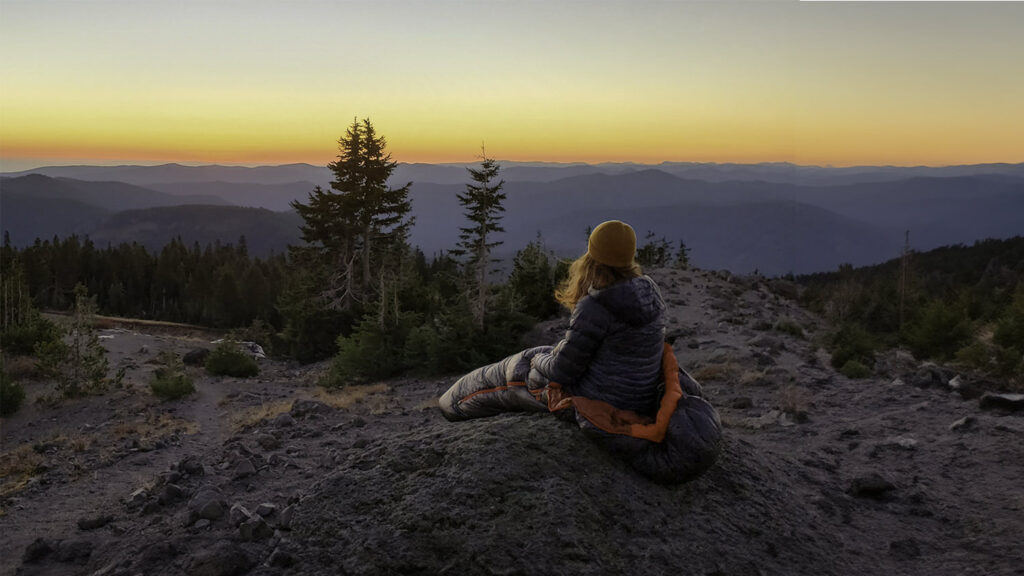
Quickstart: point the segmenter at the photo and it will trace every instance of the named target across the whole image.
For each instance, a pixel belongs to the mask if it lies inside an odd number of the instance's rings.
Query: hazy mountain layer
[[[584,251],[586,228],[613,217],[629,221],[643,239],[649,231],[675,245],[682,241],[691,248],[691,258],[698,266],[768,274],[805,273],[834,269],[839,263],[870,264],[890,259],[902,250],[905,232],[910,230],[911,244],[917,250],[987,238],[1007,238],[1024,232],[1024,178],[995,174],[941,177],[917,177],[895,181],[825,186],[739,180],[720,182],[681,178],[665,169],[738,170],[747,174],[808,168],[785,165],[663,165],[658,170],[625,164],[563,166],[514,164],[501,172],[508,195],[497,257],[507,259],[540,234],[549,250],[568,258]],[[156,190],[118,182],[92,182],[35,175],[2,180],[4,225],[17,245],[29,244],[34,238],[78,233],[108,240],[140,238],[156,248],[180,233],[186,240],[234,242],[242,235],[266,250],[284,251],[286,242],[298,240],[297,217],[262,215],[256,224],[206,208],[166,212],[152,211],[103,223],[103,214],[121,209],[204,202],[287,210],[292,200],[306,201],[318,175],[329,181],[327,169],[301,165],[256,168],[163,166],[159,167],[63,167],[57,172],[90,171],[99,176],[119,171],[131,178],[169,178],[168,182],[151,184]],[[464,219],[456,195],[465,189],[465,167],[454,165],[401,165],[396,181],[420,172],[462,180],[448,185],[415,180],[411,194],[416,223],[410,239],[429,255],[453,248]],[[1020,164],[941,168],[946,174],[985,169],[1019,172]],[[514,180],[526,173],[577,174],[550,182]],[[911,169],[876,168],[875,174],[905,173]],[[242,183],[237,179],[267,177],[266,183]],[[187,181],[199,177],[225,177],[220,181]],[[43,207],[27,198],[51,198]],[[277,181],[306,175],[312,179]],[[596,173],[603,168],[617,173]]]

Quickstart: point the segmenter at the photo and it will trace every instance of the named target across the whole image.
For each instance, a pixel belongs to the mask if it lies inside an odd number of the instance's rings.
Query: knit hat
[[[590,235],[588,245],[588,252],[593,259],[602,264],[617,268],[624,268],[633,264],[636,247],[636,236],[634,230],[626,223],[616,220],[604,222],[597,226]]]

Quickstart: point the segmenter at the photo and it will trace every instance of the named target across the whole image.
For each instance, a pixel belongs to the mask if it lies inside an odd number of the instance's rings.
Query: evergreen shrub
[[[869,377],[872,373],[871,369],[862,363],[856,360],[849,360],[840,368],[840,373],[848,378],[855,379],[860,379]]]
[[[782,320],[775,325],[774,330],[788,334],[796,338],[801,339],[805,339],[805,334],[801,326],[792,320]]]
[[[14,414],[20,407],[25,397],[25,393],[23,387],[18,383],[11,380],[8,374],[1,358],[0,359],[0,416],[8,416]]]
[[[259,372],[259,368],[255,360],[240,348],[237,343],[225,340],[218,344],[208,357],[205,366],[207,372],[213,375],[220,375],[238,377],[249,377],[256,376]]]
[[[195,392],[195,387],[192,379],[186,372],[182,361],[173,351],[166,351],[161,354],[160,360],[165,364],[155,371],[150,382],[150,387],[154,395],[164,400],[176,400]]]
[[[60,340],[60,330],[54,323],[44,318],[34,311],[23,323],[9,325],[0,335],[0,344],[6,353],[18,355],[32,355],[37,345]]]

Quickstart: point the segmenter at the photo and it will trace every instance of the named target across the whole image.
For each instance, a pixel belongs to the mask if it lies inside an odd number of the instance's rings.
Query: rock
[[[243,548],[230,542],[221,540],[210,546],[202,549],[188,560],[185,572],[193,576],[231,576],[247,573],[256,563],[251,559]]]
[[[921,554],[919,545],[913,537],[908,539],[898,540],[890,542],[890,554],[897,558],[904,560],[909,560],[918,558]]]
[[[296,418],[311,414],[322,414],[331,412],[333,409],[325,403],[313,400],[300,399],[294,402],[290,411],[291,415]]]
[[[148,492],[146,488],[139,488],[131,493],[128,500],[128,504],[131,506],[139,506],[143,504],[148,497]]]
[[[286,530],[290,530],[295,511],[295,505],[289,505],[282,511],[278,522],[278,526],[282,529]]]
[[[753,407],[753,400],[749,397],[735,397],[731,402],[731,407],[737,409],[747,409]]]
[[[277,506],[271,503],[262,503],[256,508],[255,513],[261,517],[266,518],[271,516],[275,514],[278,510]]]
[[[52,553],[53,549],[47,541],[41,538],[37,538],[27,546],[23,554],[22,559],[23,563],[29,564],[37,562]]]
[[[891,377],[912,372],[917,368],[918,364],[912,354],[908,352],[900,350],[894,350],[875,354],[875,362],[874,367],[876,372],[884,376]]]
[[[295,561],[294,557],[286,551],[276,547],[268,559],[269,566],[285,568],[293,565]]]
[[[237,527],[247,521],[251,520],[253,516],[246,508],[240,504],[236,503],[231,508],[229,512],[229,521],[232,527]]]
[[[214,488],[208,486],[200,489],[189,503],[188,507],[192,522],[199,519],[218,520],[224,516],[226,505],[220,492]]]
[[[916,448],[918,441],[912,437],[902,436],[894,436],[887,439],[880,445],[886,447],[900,448],[906,450],[912,450]]]
[[[179,462],[178,469],[181,471],[191,475],[205,475],[205,469],[200,461],[193,457],[187,457]]]
[[[205,529],[211,526],[212,522],[207,519],[201,519],[195,523],[195,528],[200,530]]]
[[[280,447],[280,441],[273,435],[264,433],[257,436],[256,441],[264,450],[272,450]]]
[[[138,353],[141,354],[148,354],[149,350],[148,346],[144,345],[139,348]]]
[[[101,515],[101,516],[90,518],[83,517],[77,521],[77,525],[80,530],[87,531],[100,528],[108,524],[113,520],[113,516],[109,515]]]
[[[781,347],[779,340],[766,334],[762,334],[748,340],[746,344],[751,347],[764,348],[775,350]]]
[[[167,505],[183,499],[186,497],[186,492],[184,488],[176,484],[171,483],[164,486],[158,499],[159,503],[162,505]]]
[[[235,468],[232,479],[237,480],[246,478],[254,475],[258,472],[250,459],[242,459]]]
[[[958,393],[963,399],[967,400],[977,398],[983,394],[984,390],[976,383],[967,380],[958,374],[947,383],[950,389]]]
[[[920,388],[939,387],[945,387],[950,379],[948,372],[933,363],[928,362],[921,365],[915,373],[910,378],[910,383]]]
[[[979,399],[979,404],[980,408],[985,410],[998,409],[1015,412],[1016,411],[1024,410],[1024,394],[1016,393],[986,393]]]
[[[294,426],[296,422],[295,418],[291,414],[287,413],[282,413],[276,417],[273,421],[273,425],[278,428],[289,427]]]
[[[63,563],[68,563],[85,564],[91,555],[94,547],[93,543],[85,540],[65,540],[58,543],[56,551],[57,560]]]
[[[966,416],[952,423],[949,428],[952,431],[966,431],[974,428],[977,421],[975,417],[971,416]]]
[[[141,515],[147,515],[152,514],[160,510],[160,505],[157,499],[152,499],[147,502],[141,509]]]
[[[265,520],[261,518],[255,517],[242,523],[239,527],[239,532],[242,539],[246,541],[254,541],[266,539],[273,535],[273,530]]]
[[[873,473],[866,476],[855,478],[851,483],[847,491],[850,495],[860,498],[870,498],[878,500],[885,499],[891,491],[895,489],[896,486],[876,473]]]
[[[203,366],[210,354],[210,350],[205,348],[196,348],[186,353],[183,357],[184,364],[192,366]]]

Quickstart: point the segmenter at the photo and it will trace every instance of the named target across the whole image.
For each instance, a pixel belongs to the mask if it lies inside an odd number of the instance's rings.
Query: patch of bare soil
[[[813,344],[822,322],[772,291],[764,280],[697,271],[657,273],[672,316],[669,335],[682,365],[702,381],[725,426],[725,448],[717,464],[704,477],[683,486],[653,485],[588,442],[574,426],[544,415],[513,414],[461,423],[446,423],[434,403],[454,379],[394,381],[328,394],[312,386],[317,369],[264,361],[258,379],[240,380],[196,375],[197,395],[165,404],[148,395],[149,360],[166,347],[182,352],[207,342],[126,332],[110,333],[111,366],[128,366],[127,388],[99,397],[70,401],[56,408],[29,407],[3,424],[4,466],[20,472],[1,478],[0,565],[4,574],[597,574],[634,573],[723,575],[798,574],[1024,574],[1019,535],[1024,528],[1024,419],[1013,403],[981,402],[965,376],[895,354],[885,358],[876,377],[851,381],[829,368],[827,355]],[[530,344],[558,340],[565,324],[551,321],[535,329]]]

